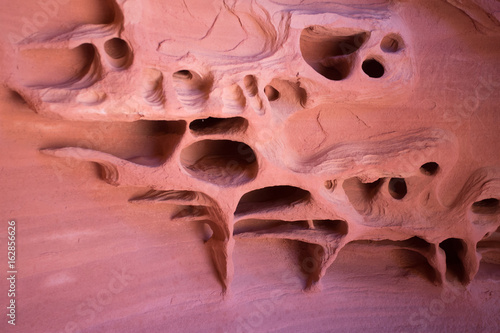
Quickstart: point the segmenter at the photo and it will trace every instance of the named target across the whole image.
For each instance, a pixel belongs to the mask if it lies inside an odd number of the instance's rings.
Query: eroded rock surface
[[[241,239],[284,239],[305,243],[302,269],[308,274],[306,289],[318,289],[320,281],[345,245],[352,242],[372,246],[405,250],[425,258],[430,280],[443,285],[469,284],[479,269],[481,259],[498,264],[500,243],[500,171],[498,125],[500,6],[497,1],[283,1],[269,0],[247,1],[73,1],[71,6],[55,0],[41,8],[34,0],[10,20],[24,22],[19,29],[9,25],[3,62],[5,86],[20,96],[39,116],[88,121],[125,122],[144,127],[142,149],[122,148],[119,155],[100,148],[99,140],[95,140],[96,150],[79,146],[43,147],[42,154],[93,162],[100,166],[103,180],[115,186],[143,187],[144,195],[130,198],[130,205],[174,205],[176,210],[164,220],[197,221],[208,225],[212,234],[206,242],[223,291],[228,291],[239,273],[234,269],[233,251]],[[480,132],[492,134],[482,139]]]

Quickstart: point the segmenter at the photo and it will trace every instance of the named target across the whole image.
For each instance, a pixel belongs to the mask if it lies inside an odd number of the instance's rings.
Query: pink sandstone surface
[[[493,0],[343,0],[333,1],[293,0],[174,0],[170,1],[82,0],[2,1],[0,63],[0,185],[2,269],[7,275],[7,222],[16,220],[16,326],[2,313],[1,332],[496,332],[500,331],[500,113],[500,2]],[[8,279],[0,283],[0,304],[8,305]]]

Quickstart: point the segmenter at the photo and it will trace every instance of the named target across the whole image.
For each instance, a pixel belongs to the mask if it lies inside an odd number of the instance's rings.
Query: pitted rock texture
[[[475,58],[462,49],[499,42],[499,3],[466,1],[282,1],[80,1],[71,6],[57,5],[58,17],[46,22],[29,22],[20,31],[4,33],[10,48],[4,55],[5,84],[41,116],[78,121],[126,122],[144,127],[142,148],[120,149],[120,155],[95,145],[94,150],[83,146],[43,147],[42,154],[93,162],[100,166],[102,179],[115,186],[144,188],[143,195],[131,198],[129,203],[145,210],[150,205],[177,207],[165,220],[194,221],[208,225],[211,231],[206,243],[224,293],[239,274],[235,271],[233,251],[241,240],[264,238],[292,240],[303,244],[307,289],[319,289],[321,279],[348,242],[408,251],[422,259],[429,280],[442,285],[470,284],[479,268],[481,259],[498,265],[500,222],[500,161],[498,155],[498,48],[490,49],[487,64],[482,67],[451,68],[461,56]],[[487,140],[477,141],[468,138],[484,128],[492,135]],[[432,30],[437,20],[433,12],[444,13],[445,29]],[[463,43],[449,43],[449,35],[466,39]],[[428,17],[428,27],[415,12]],[[431,47],[427,42],[427,34],[433,34]],[[473,91],[461,97],[456,91]],[[434,52],[443,56],[425,59]],[[439,83],[431,90],[433,80]]]

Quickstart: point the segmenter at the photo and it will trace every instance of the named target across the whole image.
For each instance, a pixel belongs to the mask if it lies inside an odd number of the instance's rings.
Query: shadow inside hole
[[[369,244],[373,246],[390,247],[395,247],[406,248],[415,251],[428,251],[431,245],[425,240],[417,236],[414,236],[408,239],[397,241],[390,240],[384,239],[386,240],[371,241],[373,240],[363,240],[353,241],[353,243],[362,244]]]
[[[407,186],[405,180],[402,178],[391,178],[388,184],[388,187],[389,193],[394,199],[399,200],[403,199],[406,196],[407,192]]]
[[[420,167],[420,169],[421,173],[427,175],[431,176],[436,174],[437,173],[439,169],[439,165],[435,162],[429,162],[424,164]]]
[[[462,283],[466,282],[466,274],[464,266],[461,258],[463,258],[465,251],[465,245],[463,241],[459,239],[453,238],[449,238],[440,243],[439,246],[441,248],[445,251],[446,257],[446,263],[447,269],[446,276],[447,280],[452,281],[455,279]]]
[[[478,214],[494,214],[498,213],[500,209],[499,200],[495,198],[488,198],[473,203],[471,209],[473,213]]]
[[[341,220],[314,220],[313,223],[315,229],[328,231],[334,233],[341,235],[346,235],[348,232],[348,225],[345,221]]]
[[[82,124],[75,123],[67,133],[63,136],[59,135],[56,140],[51,140],[47,145],[53,148],[74,147],[99,151],[109,154],[136,164],[153,167],[161,165],[170,158],[180,142],[186,129],[186,122],[182,120],[178,121],[161,121],[140,120],[132,122],[86,122]]]
[[[353,63],[353,57],[349,56],[337,56],[324,59],[317,65],[317,71],[325,77],[331,80],[338,81],[347,78],[351,71]]]
[[[357,201],[352,199],[358,198],[364,201],[371,201],[375,197],[379,190],[382,184],[383,179],[381,178],[373,182],[369,183],[363,183],[359,178],[356,177],[345,180],[343,184],[343,187],[350,201]]]
[[[372,78],[379,78],[383,76],[385,71],[384,67],[381,63],[374,59],[368,59],[363,62],[362,67],[363,72],[367,75]]]
[[[182,103],[185,108],[198,110],[208,99],[213,85],[213,77],[209,74],[205,76],[202,76],[196,72],[183,69],[172,74],[173,85],[177,95],[178,100]]]
[[[27,101],[24,99],[20,93],[14,90],[9,89],[8,92],[8,98],[13,102],[11,103],[22,105],[28,105]]]
[[[493,279],[498,273],[498,265],[500,265],[500,248],[490,250],[482,251],[481,254],[481,267],[482,269],[484,264],[494,265],[492,270],[495,272],[492,277]]]
[[[204,218],[209,215],[207,207],[203,206],[193,205],[178,205],[175,210],[172,214],[170,218],[173,220],[185,219],[188,218],[193,219],[197,219]]]
[[[419,253],[415,251],[407,249],[394,249],[393,252],[399,265],[410,273],[420,276],[426,279],[431,282],[435,283],[437,280],[437,274],[435,270],[429,263],[426,257]]]
[[[286,185],[284,186],[276,186],[263,188],[249,192],[242,196],[234,214],[239,215],[248,214],[271,210],[290,207],[300,203],[309,201],[311,196],[309,192],[300,188]]]
[[[112,38],[104,43],[104,48],[105,52],[108,56],[108,61],[115,69],[120,70],[127,68],[131,65],[132,61],[133,54],[127,42],[122,39],[118,38]]]
[[[477,243],[477,248],[486,247],[492,247],[499,248],[500,251],[500,226],[496,231],[492,232],[488,232],[483,236],[482,240]]]
[[[256,77],[253,75],[246,75],[243,80],[244,85],[247,92],[250,97],[254,97],[258,92],[258,85]]]
[[[193,79],[193,74],[188,70],[181,70],[174,72],[172,76],[174,80],[189,80]]]
[[[297,110],[298,107],[305,107],[307,102],[308,97],[307,92],[301,85],[299,81],[293,81],[274,78],[264,89],[264,93],[270,102],[279,101],[279,105],[272,105],[277,107],[277,111],[280,110],[279,112],[291,112]]]
[[[21,83],[26,87],[39,89],[48,88],[60,88],[81,89],[86,88],[94,84],[101,76],[101,63],[99,57],[99,53],[94,45],[90,43],[84,43],[72,49],[52,48],[45,48],[21,50],[18,56],[19,60],[17,67],[18,76]]]
[[[355,209],[359,212],[365,214],[370,213],[374,199],[380,191],[381,186],[383,183],[383,177],[373,182],[369,183],[363,183],[358,177],[354,177],[348,179],[343,182],[343,188],[350,202]]]
[[[300,38],[300,48],[303,59],[319,74],[330,80],[343,80],[350,74],[355,58],[356,53],[369,37],[369,33],[365,32],[349,35],[344,35],[332,30],[319,26],[312,26],[302,30]]]
[[[279,99],[280,95],[279,91],[277,89],[270,85],[268,85],[264,88],[264,92],[266,96],[270,102],[275,101]]]
[[[148,121],[142,120],[137,122],[143,124],[143,134],[149,139],[149,148],[141,150],[141,154],[133,155],[127,159],[134,163],[143,165],[156,166],[160,165],[166,161],[173,153],[185,132],[186,126],[185,121]]]
[[[288,230],[308,230],[308,225],[306,221],[294,221],[274,220],[252,219],[245,219],[237,222],[234,227],[234,235],[249,232],[268,232]]]
[[[404,48],[404,44],[402,38],[397,34],[389,34],[384,37],[381,42],[380,46],[383,51],[387,53],[394,53],[399,51]]]
[[[368,240],[361,240],[350,242],[354,244],[365,245],[375,248],[379,248],[380,250],[375,250],[378,252],[385,248],[388,249],[400,266],[406,269],[411,273],[422,276],[435,284],[438,280],[437,271],[430,265],[428,259],[423,253],[430,253],[431,248],[431,244],[425,240],[417,236],[415,236],[408,239],[399,241],[387,240],[380,240],[376,241]]]
[[[321,269],[323,259],[325,255],[325,251],[323,247],[317,244],[308,243],[300,241],[297,241],[298,249],[298,259],[301,272],[303,274],[306,276],[306,280],[304,282],[303,288],[309,287],[312,281],[316,282],[319,281],[319,277]]]
[[[496,265],[500,265],[500,226],[494,232],[490,232],[486,233],[482,240],[477,243],[477,249],[481,256],[481,261],[487,263]]]
[[[431,244],[425,240],[417,236],[414,236],[410,238],[405,240],[399,241],[387,241],[397,246],[410,248],[414,249],[425,250],[429,250],[431,246]]]
[[[213,235],[213,231],[209,224],[207,223],[202,223],[204,222],[196,224],[198,225],[198,231],[200,235],[204,242],[207,242]]]
[[[223,186],[236,186],[248,182],[256,177],[258,170],[257,159],[252,149],[247,145],[241,142],[226,140],[203,140],[194,143],[181,151],[181,165],[193,176],[198,179],[215,184]]]
[[[113,59],[119,59],[127,56],[130,50],[129,49],[127,42],[119,38],[112,38],[104,43],[104,48],[106,53]]]
[[[195,120],[190,123],[189,128],[194,134],[198,135],[221,134],[229,134],[246,131],[248,125],[248,121],[244,118],[240,117],[226,118],[221,118],[207,117],[209,118]]]

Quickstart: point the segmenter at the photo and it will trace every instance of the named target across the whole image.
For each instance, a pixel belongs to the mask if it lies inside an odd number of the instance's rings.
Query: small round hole
[[[429,162],[424,164],[420,167],[420,169],[421,173],[430,176],[436,174],[439,168],[439,165],[435,162]]]
[[[402,40],[400,36],[395,34],[391,34],[386,36],[382,39],[380,46],[383,51],[389,53],[393,53],[397,52],[403,48],[404,46]]]
[[[362,69],[366,75],[367,74],[370,77],[375,78],[379,78],[383,76],[384,74],[384,68],[382,64],[376,60],[374,59],[368,59],[370,60],[365,60],[362,65]]]
[[[180,70],[172,74],[174,79],[183,80],[190,80],[193,78],[193,74],[188,70]]]
[[[388,189],[391,196],[395,199],[400,200],[404,198],[407,193],[407,186],[405,180],[402,178],[391,178],[388,185]]]
[[[267,97],[269,101],[275,101],[280,98],[280,92],[270,85],[268,85],[264,88],[264,92]]]
[[[129,48],[127,42],[119,38],[113,38],[105,42],[104,47],[106,53],[113,59],[120,59],[128,55],[129,51]]]

